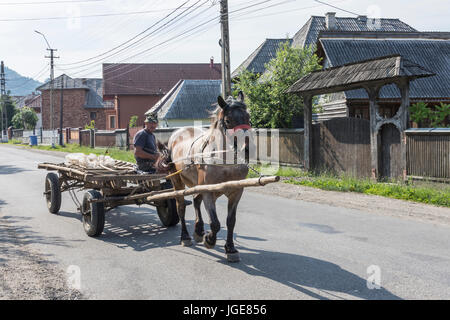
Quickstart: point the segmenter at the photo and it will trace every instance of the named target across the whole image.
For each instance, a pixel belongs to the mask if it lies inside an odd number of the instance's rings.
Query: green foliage
[[[10,127],[12,124],[12,120],[17,111],[16,107],[15,107],[14,103],[9,95],[5,95],[4,97],[3,95],[3,100],[0,100],[0,117],[4,106],[6,106],[6,108],[8,123],[7,127]],[[0,131],[3,130],[2,123],[2,121],[0,121]]]
[[[435,110],[431,112],[430,116],[431,124],[432,127],[444,127],[445,125],[445,121],[450,115],[450,104],[446,104],[440,103],[440,105],[435,105]]]
[[[15,129],[23,129],[30,130],[34,129],[38,121],[38,117],[36,113],[32,108],[28,107],[25,106],[16,112],[12,119],[12,123]]]
[[[91,120],[90,124],[85,125],[84,129],[87,130],[91,129],[95,129],[95,121],[93,120]]]
[[[304,179],[291,179],[284,181],[287,183],[312,187],[326,190],[348,192],[355,192],[367,194],[376,195],[392,198],[418,202],[447,207],[450,207],[450,189],[426,187],[419,187],[397,183],[384,183],[374,182],[369,179],[360,179],[352,177],[338,177],[327,175],[311,176]]]
[[[320,60],[314,53],[314,47],[308,47],[304,49],[291,47],[288,40],[285,43],[281,44],[276,57],[266,64],[266,72],[262,75],[258,74],[256,75],[246,70],[241,73],[235,85],[236,91],[242,90],[246,97],[246,101],[249,111],[251,117],[252,125],[259,128],[291,128],[293,119],[303,114],[303,102],[301,98],[293,94],[287,94],[286,91],[289,87],[302,77],[316,70],[321,69]]]
[[[446,104],[440,103],[440,105],[436,105],[433,109],[429,108],[427,104],[423,102],[419,102],[410,106],[410,119],[422,126],[427,122],[429,123],[431,127],[445,127],[446,122],[450,116],[450,104]]]
[[[129,123],[129,127],[131,128],[135,128],[137,127],[137,123],[138,117],[137,115],[132,115],[134,116],[131,116]]]

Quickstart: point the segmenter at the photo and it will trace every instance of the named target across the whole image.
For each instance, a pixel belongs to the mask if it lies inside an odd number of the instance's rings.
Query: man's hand
[[[144,151],[142,147],[138,146],[136,146],[134,152],[135,156],[136,156],[142,159],[147,159],[157,161],[162,155],[162,154],[158,152],[154,154],[149,153]]]

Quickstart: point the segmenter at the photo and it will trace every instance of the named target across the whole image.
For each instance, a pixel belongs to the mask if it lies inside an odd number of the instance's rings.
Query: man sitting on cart
[[[158,125],[158,120],[156,114],[149,114],[144,121],[144,128],[136,133],[133,143],[134,145],[134,154],[138,170],[148,173],[156,173],[155,162],[159,159],[160,155],[158,151],[157,145],[156,138],[153,133]]]

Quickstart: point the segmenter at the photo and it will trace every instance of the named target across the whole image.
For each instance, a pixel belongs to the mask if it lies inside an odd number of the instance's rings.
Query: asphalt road
[[[57,216],[48,213],[42,193],[46,171],[36,169],[39,162],[63,162],[63,157],[0,145],[0,217],[16,227],[30,246],[66,271],[70,265],[80,269],[81,291],[88,299],[432,299],[450,299],[450,227],[361,211],[261,194],[257,188],[247,189],[239,205],[235,232],[236,246],[241,255],[241,261],[234,264],[226,262],[223,247],[226,236],[226,200],[221,198],[217,204],[222,227],[215,250],[208,250],[201,244],[190,247],[179,246],[180,225],[168,229],[161,226],[155,210],[148,206],[123,206],[107,213],[105,231],[99,238],[89,238],[84,232],[80,217],[69,195],[64,192],[61,210]],[[194,215],[193,208],[189,205],[187,213],[188,228],[192,235]],[[368,289],[367,281],[372,284],[381,284],[380,288]]]

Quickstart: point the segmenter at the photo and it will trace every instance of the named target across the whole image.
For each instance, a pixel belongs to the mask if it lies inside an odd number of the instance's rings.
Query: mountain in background
[[[10,94],[12,96],[24,96],[36,91],[36,88],[43,84],[42,83],[31,78],[25,77],[19,74],[13,70],[5,66],[6,90],[6,92],[11,91]]]

